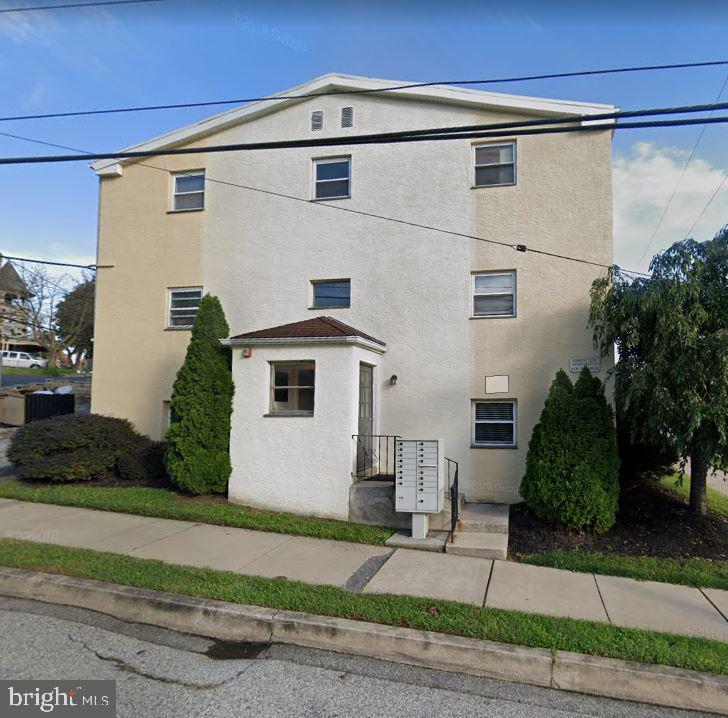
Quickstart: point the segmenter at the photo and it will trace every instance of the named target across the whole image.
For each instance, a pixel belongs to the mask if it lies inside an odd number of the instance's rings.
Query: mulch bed
[[[524,554],[536,554],[557,549],[580,549],[624,556],[670,558],[704,558],[716,560],[728,560],[728,520],[712,513],[702,517],[689,512],[686,502],[674,494],[654,484],[646,482],[622,487],[620,510],[615,525],[605,534],[573,534],[545,523],[530,512],[524,503],[511,507],[509,526],[509,552],[515,559]]]

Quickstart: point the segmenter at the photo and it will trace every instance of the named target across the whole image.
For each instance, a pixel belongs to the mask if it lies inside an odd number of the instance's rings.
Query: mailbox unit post
[[[444,507],[444,458],[441,440],[405,439],[396,439],[395,491],[395,511],[412,513],[412,538],[423,539],[427,537],[430,513],[439,513]]]

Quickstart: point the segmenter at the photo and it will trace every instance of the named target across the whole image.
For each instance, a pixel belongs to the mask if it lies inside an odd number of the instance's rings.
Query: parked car
[[[4,367],[25,368],[46,368],[48,363],[46,359],[44,359],[38,355],[15,351],[2,351],[2,364]]]

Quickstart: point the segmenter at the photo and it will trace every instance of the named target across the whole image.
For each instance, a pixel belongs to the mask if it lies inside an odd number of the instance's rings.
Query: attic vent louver
[[[343,107],[341,110],[341,128],[350,128],[354,126],[354,107]]]
[[[311,131],[318,131],[323,130],[324,124],[324,111],[313,111],[311,114]]]

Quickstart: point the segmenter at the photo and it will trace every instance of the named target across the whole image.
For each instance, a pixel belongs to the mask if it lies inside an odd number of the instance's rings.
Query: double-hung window
[[[310,361],[302,361],[298,362],[271,363],[270,410],[270,414],[297,415],[314,415],[315,363]]]
[[[314,160],[314,199],[331,199],[348,198],[351,194],[351,157],[339,157]]]
[[[191,328],[194,323],[202,296],[202,287],[185,287],[183,288],[173,288],[169,290],[168,319],[168,328]]]
[[[199,210],[204,208],[205,173],[202,170],[179,173],[173,175],[173,210],[178,211]]]
[[[472,442],[474,446],[512,447],[516,446],[516,401],[493,402],[489,401],[474,401],[473,406],[473,423]]]
[[[312,308],[346,308],[350,307],[350,279],[341,279],[339,280],[315,280],[312,282],[313,292],[313,301]]]
[[[514,141],[509,143],[478,145],[474,145],[474,187],[481,187],[507,185],[512,185],[516,183],[516,145]]]
[[[473,275],[473,288],[472,311],[474,317],[507,317],[516,315],[516,272],[511,270],[506,272],[490,272]]]

